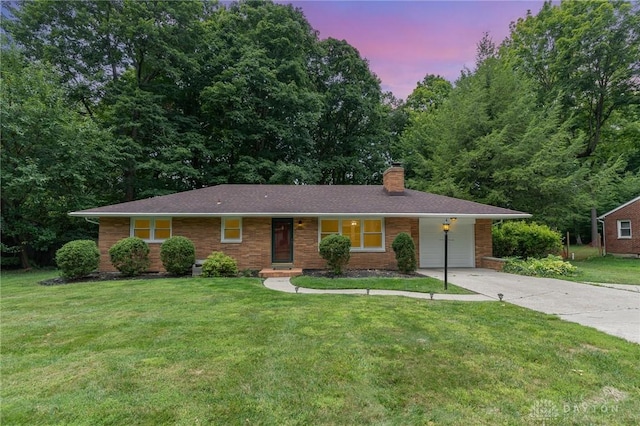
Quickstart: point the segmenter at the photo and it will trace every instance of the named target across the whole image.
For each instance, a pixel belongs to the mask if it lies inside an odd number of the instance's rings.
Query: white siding
[[[474,229],[475,219],[459,219],[451,223],[451,227],[448,236],[448,267],[475,267],[475,246]],[[442,230],[443,219],[439,218],[421,218],[419,222],[420,248],[419,261],[420,267],[425,268],[444,267],[444,233]]]

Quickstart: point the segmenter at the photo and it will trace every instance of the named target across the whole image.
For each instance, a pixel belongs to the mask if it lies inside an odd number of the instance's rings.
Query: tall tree
[[[547,1],[537,15],[529,15],[512,24],[510,38],[505,45],[517,68],[522,70],[537,81],[541,100],[545,102],[561,99],[567,117],[575,116],[574,125],[586,133],[585,145],[578,156],[587,157],[592,155],[600,143],[604,125],[614,112],[628,105],[639,102],[640,76],[640,4],[619,0],[606,2],[596,0],[584,1],[562,1],[558,7]]]
[[[1,143],[2,217],[1,231],[3,245],[19,248],[22,267],[29,268],[29,258],[43,252],[45,261],[61,244],[78,237],[92,234],[79,220],[67,217],[69,211],[88,208],[105,200],[100,195],[109,191],[106,175],[120,155],[110,148],[109,135],[97,127],[94,122],[78,114],[76,109],[81,107],[70,102],[60,87],[60,80],[47,63],[29,63],[18,50],[4,46],[2,50],[2,67],[0,71],[0,107],[2,139]]]
[[[569,227],[580,208],[584,208],[585,170],[575,156],[581,148],[582,139],[571,134],[571,123],[562,122],[559,106],[545,107],[537,104],[532,83],[523,75],[516,73],[500,57],[487,57],[474,71],[463,74],[445,102],[435,111],[415,114],[402,139],[408,153],[408,161],[413,164],[415,175],[408,180],[410,186],[439,193],[530,212],[538,219],[558,227]]]
[[[406,103],[406,107],[413,111],[424,111],[436,109],[441,105],[448,96],[452,89],[451,83],[439,75],[427,74],[422,81],[418,82],[416,87],[408,97]]]
[[[388,135],[384,128],[386,115],[383,105],[379,79],[370,71],[367,61],[360,56],[359,52],[345,41],[330,38],[320,43],[321,55],[318,61],[315,78],[318,92],[323,96],[323,104],[322,113],[314,132],[315,147],[313,153],[319,164],[320,178],[318,183],[329,184],[362,184],[379,182],[388,151]]]
[[[228,10],[221,10],[207,26],[205,37],[208,48],[206,55],[207,71],[203,77],[207,82],[200,95],[207,134],[207,145],[212,154],[208,164],[214,171],[216,182],[244,183],[303,183],[313,179],[307,172],[311,165],[309,155],[313,148],[312,130],[318,118],[320,109],[320,97],[314,90],[310,76],[310,64],[317,41],[317,36],[300,11],[290,6],[276,5],[270,2],[251,1],[233,4]],[[288,165],[287,173],[275,173],[278,161]],[[294,181],[273,181],[286,176]]]
[[[204,151],[197,112],[193,109],[195,94],[190,86],[192,75],[197,74],[199,64],[198,57],[202,21],[212,13],[212,6],[206,1],[134,1],[124,0],[61,2],[44,0],[22,2],[14,12],[17,20],[7,23],[7,29],[30,58],[48,61],[56,66],[72,98],[80,100],[88,114],[94,117],[103,127],[115,130],[115,141],[127,155],[119,167],[124,177],[118,181],[119,200],[123,201],[185,189],[201,184],[198,162],[193,159]]]

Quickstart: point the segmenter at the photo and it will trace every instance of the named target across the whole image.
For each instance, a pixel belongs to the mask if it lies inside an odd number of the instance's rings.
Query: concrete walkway
[[[506,302],[549,314],[555,314],[565,320],[575,322],[636,343],[640,343],[640,294],[635,286],[607,285],[607,287],[572,282],[555,279],[530,277],[498,272],[486,269],[450,269],[448,273],[448,282],[490,297],[502,293]],[[417,272],[427,276],[442,279],[444,275],[442,270],[425,269]]]
[[[459,295],[453,294],[433,294],[433,300],[479,301],[487,301],[498,300],[498,296],[492,297],[486,295],[478,294]],[[290,283],[289,278],[267,278],[264,282],[264,286],[273,290],[290,293],[296,293],[296,287]],[[422,293],[405,291],[385,290],[379,290],[371,289],[368,294],[376,296],[401,296],[422,299],[431,299],[430,293]],[[331,290],[311,289],[298,287],[297,293],[306,294],[346,294],[367,295],[367,289],[341,289]]]

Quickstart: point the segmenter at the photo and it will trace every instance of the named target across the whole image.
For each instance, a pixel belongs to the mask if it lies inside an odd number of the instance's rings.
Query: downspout
[[[89,217],[84,217],[85,221],[92,224],[99,225],[99,222],[97,222],[92,220],[91,221]]]
[[[596,220],[602,224],[602,238],[603,252],[602,250],[603,256],[606,255],[606,239],[605,224],[604,220],[598,219]]]

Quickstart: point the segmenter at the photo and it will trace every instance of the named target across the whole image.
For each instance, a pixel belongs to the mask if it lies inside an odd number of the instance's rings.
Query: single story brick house
[[[609,254],[640,257],[640,196],[631,200],[606,213],[598,218],[603,224],[603,242],[605,253]]]
[[[151,270],[163,271],[159,255],[161,243],[171,236],[186,236],[196,245],[196,258],[203,259],[213,251],[221,251],[237,259],[239,269],[259,270],[269,268],[323,269],[327,265],[318,252],[319,240],[330,234],[348,235],[352,243],[352,254],[348,267],[354,269],[397,269],[395,255],[390,245],[400,232],[409,232],[415,243],[420,267],[443,267],[444,235],[441,227],[445,220],[450,221],[448,265],[452,267],[476,267],[487,266],[482,259],[492,255],[491,227],[493,220],[530,217],[526,213],[404,188],[404,169],[397,163],[384,172],[383,185],[259,185],[227,184],[69,213],[75,217],[95,218],[99,220],[99,247],[101,254],[100,270],[113,271],[107,250],[120,239],[131,236],[143,238],[150,244]]]

